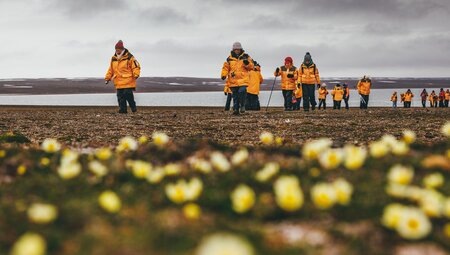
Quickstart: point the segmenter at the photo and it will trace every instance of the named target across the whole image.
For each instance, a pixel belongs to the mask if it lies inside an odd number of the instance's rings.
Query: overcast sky
[[[0,0],[0,40],[2,57],[0,63],[0,78],[51,77],[104,77],[117,40],[121,39],[142,65],[142,76],[164,76],[219,77],[221,67],[229,53],[233,42],[240,41],[251,57],[261,63],[264,76],[271,75],[277,65],[281,65],[286,56],[292,56],[298,66],[307,50],[311,53],[322,75],[326,77],[351,77],[367,74],[372,76],[421,77],[450,77],[450,0],[255,0],[168,0],[164,1],[126,0]]]

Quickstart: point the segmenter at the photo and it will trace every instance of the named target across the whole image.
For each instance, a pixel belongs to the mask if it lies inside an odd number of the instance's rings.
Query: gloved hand
[[[221,79],[224,80],[226,79],[226,76],[222,76]]]
[[[140,76],[137,76],[133,77],[137,80],[139,77]]]
[[[224,92],[224,95],[227,96],[229,94],[226,92]]]
[[[248,65],[249,63],[250,62],[246,59],[243,60],[244,65]]]
[[[105,84],[108,85],[109,83],[108,79],[107,81],[106,79]]]
[[[299,84],[298,82],[296,86],[297,88],[298,90],[301,86],[300,82]]]
[[[235,74],[234,71],[231,75],[234,79],[235,75]]]
[[[275,72],[278,76],[278,74],[280,70],[280,69],[281,68],[277,67]]]
[[[289,74],[288,73],[287,78],[293,79],[291,78],[294,78],[294,74]]]

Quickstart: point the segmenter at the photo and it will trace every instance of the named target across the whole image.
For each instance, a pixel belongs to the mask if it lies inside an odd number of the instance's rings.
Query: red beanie
[[[124,49],[124,45],[122,40],[120,40],[116,43],[115,48],[116,49]]]
[[[285,64],[289,63],[292,64],[293,64],[293,59],[290,57],[286,57],[285,60]]]

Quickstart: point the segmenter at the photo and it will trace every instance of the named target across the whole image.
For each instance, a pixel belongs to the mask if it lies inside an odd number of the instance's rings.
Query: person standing
[[[393,108],[397,108],[397,104],[398,98],[396,90],[391,97],[392,107]]]
[[[343,86],[344,93],[343,100],[344,98],[345,105],[345,109],[349,110],[349,104],[350,90],[347,84],[345,82]]]
[[[305,56],[302,64],[298,71],[298,84],[302,87],[303,97],[303,107],[305,111],[309,111],[311,105],[311,110],[315,110],[316,105],[315,94],[316,85],[318,88],[320,85],[320,78],[318,69],[311,56],[308,51]]]
[[[429,96],[430,107],[433,108],[435,107],[435,101],[436,95],[434,89]]]
[[[136,81],[140,76],[140,72],[141,68],[139,63],[131,53],[125,48],[122,40],[119,40],[115,46],[115,53],[111,60],[110,65],[105,77],[105,84],[108,84],[112,80],[116,89],[119,108],[119,113],[126,114],[127,112],[127,101],[133,113],[137,111],[136,104],[134,98],[133,92],[136,88]]]
[[[360,96],[360,109],[367,109],[368,107],[370,91],[371,89],[372,83],[371,79],[367,76],[365,76],[358,82],[357,87],[357,89]]]
[[[240,42],[233,43],[233,46],[230,55],[227,59],[222,69],[221,76],[222,80],[229,79],[229,86],[232,92],[233,102],[233,114],[238,115],[241,113],[245,113],[245,104],[247,88],[250,80],[249,75],[250,71],[254,69],[254,64],[250,56],[244,51]]]
[[[261,68],[259,64],[255,61],[254,62],[254,68],[250,73],[250,80],[249,85],[247,91],[246,110],[257,111],[261,110],[260,109],[259,95],[260,91],[260,85],[263,81],[263,78],[261,74]]]
[[[226,97],[227,97],[224,111],[230,111],[231,102],[232,98],[232,92],[230,88],[229,87],[229,81],[227,78],[224,88],[224,93]]]
[[[411,108],[411,103],[413,99],[414,96],[410,89],[408,89],[404,96],[405,108]]]
[[[333,102],[334,104],[333,109],[341,110],[341,103],[345,93],[341,85],[339,84],[337,84],[331,93],[333,97]]]
[[[300,107],[303,95],[302,88],[301,86],[297,86],[297,89],[296,89],[294,94],[295,98],[294,108],[293,109],[297,111],[300,110]]]
[[[445,107],[449,108],[447,107],[449,107],[450,95],[450,89],[447,89],[445,93]]]
[[[438,99],[439,103],[439,107],[442,108],[444,107],[445,96],[445,92],[443,88],[441,88],[439,94]]]
[[[427,89],[423,89],[423,90],[420,95],[421,97],[422,104],[423,108],[426,108],[426,102],[429,95],[428,94],[426,90]]]
[[[323,83],[318,90],[319,105],[318,107],[319,111],[323,105],[323,109],[326,110],[326,97],[328,94],[327,85],[324,83]]]
[[[282,92],[284,100],[284,111],[293,111],[293,105],[292,100],[294,91],[296,88],[297,72],[297,68],[293,64],[293,59],[290,57],[286,57],[285,62],[283,66],[277,68],[274,73],[275,77],[281,76],[281,82]]]

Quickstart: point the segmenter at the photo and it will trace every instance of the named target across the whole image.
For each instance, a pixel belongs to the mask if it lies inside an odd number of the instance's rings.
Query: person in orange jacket
[[[246,110],[255,111],[259,111],[260,109],[259,95],[260,91],[260,85],[263,81],[263,78],[261,74],[261,68],[259,64],[255,61],[254,62],[254,68],[250,73],[250,80],[249,85],[247,89]]]
[[[447,107],[449,107],[450,95],[450,91],[448,88],[445,93],[445,107],[449,108]]]
[[[293,59],[290,57],[286,57],[285,62],[283,66],[277,68],[274,73],[275,77],[281,76],[281,82],[282,92],[284,100],[284,107],[285,111],[292,111],[293,109],[292,98],[293,100],[294,90],[298,87],[296,86],[297,74],[297,68],[293,64]]]
[[[224,111],[230,111],[231,102],[232,98],[232,92],[230,88],[229,87],[229,81],[227,78],[224,88],[224,92],[225,96],[227,96],[225,107]]]
[[[433,90],[429,96],[430,107],[432,108],[436,107],[436,94],[434,90]]]
[[[223,67],[221,73],[221,79],[224,80],[229,79],[229,86],[232,91],[233,103],[233,114],[238,115],[241,113],[245,113],[245,104],[246,98],[247,88],[249,84],[250,76],[250,71],[253,70],[254,66],[253,60],[251,58],[243,49],[241,43],[235,42],[233,45],[232,50],[229,57],[227,58],[226,63]]]
[[[371,89],[372,83],[371,79],[367,76],[365,75],[358,83],[357,85],[357,89],[360,96],[360,109],[367,109],[368,107],[370,91]]]
[[[344,93],[344,97],[343,97],[345,104],[345,109],[349,110],[349,104],[350,90],[347,84],[345,82],[343,86]]]
[[[298,86],[294,93],[295,101],[293,104],[293,110],[297,111],[300,110],[300,107],[303,95],[302,88],[301,86]]]
[[[438,99],[439,103],[439,107],[442,108],[445,106],[445,102],[444,104],[445,98],[445,92],[443,88],[441,88],[439,94]]]
[[[322,105],[323,107],[323,109],[326,110],[326,97],[328,94],[327,86],[324,82],[320,87],[318,91],[319,97],[318,95],[319,100],[319,104],[318,108],[320,111]]]
[[[136,81],[140,76],[140,64],[130,52],[125,48],[122,40],[119,40],[115,46],[115,54],[111,59],[109,67],[105,77],[105,84],[107,84],[112,80],[114,84],[117,94],[119,109],[119,113],[127,114],[127,101],[133,113],[137,111],[136,102],[135,103],[133,92],[136,88]]]
[[[391,97],[392,107],[393,108],[397,108],[397,104],[398,98],[396,90]]]
[[[404,95],[404,100],[405,104],[404,107],[407,108],[411,108],[411,105],[414,95],[410,89],[408,89],[406,93]]]
[[[311,110],[315,110],[317,103],[315,99],[316,84],[318,88],[320,85],[320,78],[318,69],[309,52],[307,52],[305,56],[302,64],[298,70],[298,86],[302,86],[303,100],[303,107],[305,112],[309,111],[311,105]]]
[[[403,107],[406,108],[405,95],[405,93],[401,93],[403,94],[400,94],[400,102],[403,103]]]
[[[345,93],[341,85],[339,84],[337,84],[334,88],[331,93],[333,97],[333,100],[334,104],[333,109],[341,110],[341,103]]]

